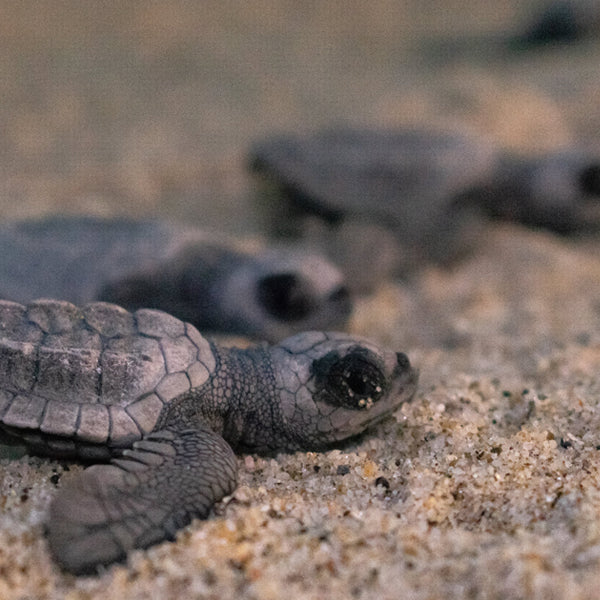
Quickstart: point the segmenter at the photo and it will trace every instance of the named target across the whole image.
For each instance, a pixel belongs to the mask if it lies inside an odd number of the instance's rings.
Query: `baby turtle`
[[[267,206],[275,234],[299,236],[309,235],[349,273],[348,280],[359,288],[370,288],[390,271],[409,271],[424,258],[442,261],[450,260],[462,251],[471,220],[456,202],[466,189],[489,180],[497,162],[497,150],[485,141],[457,134],[408,129],[395,131],[359,129],[334,129],[319,132],[305,137],[290,135],[271,138],[255,145],[250,152],[250,167],[276,184],[278,195],[276,201]]]
[[[119,218],[107,219],[92,217],[53,217],[8,223],[0,227],[0,298],[24,303],[42,297],[67,300],[79,305],[95,300],[110,301],[131,309],[144,307],[162,309],[205,330],[241,333],[257,338],[277,341],[295,332],[308,329],[341,328],[349,316],[351,303],[340,271],[322,256],[296,248],[282,247],[251,251],[195,228],[155,221],[142,221]]]
[[[290,135],[271,138],[255,145],[250,152],[250,167],[276,185],[277,199],[267,205],[275,234],[310,236],[344,269],[352,286],[368,289],[389,272],[410,272],[425,259],[445,263],[459,257],[475,245],[485,215],[498,216],[563,232],[600,228],[600,159],[585,152],[565,152],[534,158],[513,155],[480,138],[463,134],[414,128],[394,130],[338,129],[323,131],[308,136]]]
[[[388,351],[367,340],[340,333],[311,332],[298,334],[274,346],[264,345],[243,349],[220,347],[206,340],[194,327],[158,310],[141,309],[133,313],[110,303],[91,303],[80,308],[64,301],[42,300],[25,305],[0,300],[0,427],[25,441],[37,452],[60,457],[78,457],[91,461],[112,459],[110,464],[92,466],[62,488],[49,508],[48,542],[55,559],[67,570],[79,574],[124,558],[128,551],[173,538],[176,531],[195,517],[206,517],[212,505],[236,488],[236,462],[232,449],[266,452],[318,449],[357,434],[413,397],[418,377],[405,354]]]

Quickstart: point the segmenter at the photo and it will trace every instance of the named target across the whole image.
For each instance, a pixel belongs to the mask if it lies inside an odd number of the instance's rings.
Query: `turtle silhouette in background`
[[[217,331],[243,334],[257,339],[275,341],[307,329],[342,329],[351,311],[351,301],[340,270],[319,254],[298,248],[274,247],[250,249],[195,228],[160,221],[80,216],[55,216],[7,223],[0,226],[0,298],[24,303],[41,297],[66,300],[79,305],[95,300],[111,301],[127,308],[158,308],[193,324],[203,331]]]
[[[475,248],[487,217],[507,219],[564,233],[600,230],[600,156],[575,149],[536,157],[526,157],[505,151],[485,139],[467,134],[416,128],[392,130],[337,128],[306,135],[279,135],[257,142],[249,152],[249,167],[269,184],[259,195],[271,229],[276,235],[308,238],[328,254],[345,272],[351,286],[360,291],[368,290],[389,275],[410,273],[427,261],[448,264]]]

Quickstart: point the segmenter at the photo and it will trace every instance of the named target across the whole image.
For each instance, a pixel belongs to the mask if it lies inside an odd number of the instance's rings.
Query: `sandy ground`
[[[241,487],[208,521],[192,523],[172,542],[130,555],[128,562],[86,579],[65,575],[51,562],[43,534],[44,513],[57,486],[82,468],[33,457],[0,461],[0,599],[192,598],[596,598],[600,580],[600,239],[567,239],[506,224],[493,224],[476,252],[448,271],[427,266],[410,283],[383,282],[376,295],[361,300],[350,328],[406,352],[422,373],[416,399],[355,443],[331,452],[239,457]],[[518,28],[535,3],[470,1],[430,2],[229,2],[95,3],[67,1],[0,3],[0,157],[0,215],[5,218],[64,212],[166,216],[232,232],[261,229],[253,210],[253,187],[244,169],[244,153],[253,139],[282,129],[301,131],[332,123],[378,124],[436,123],[483,132],[509,147],[531,152],[577,144],[597,144],[600,118],[600,35],[576,45],[513,54],[498,49],[498,40]]]

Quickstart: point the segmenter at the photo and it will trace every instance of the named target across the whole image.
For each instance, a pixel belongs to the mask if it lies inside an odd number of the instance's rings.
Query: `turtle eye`
[[[312,368],[316,386],[315,397],[323,402],[356,410],[368,409],[384,394],[386,386],[386,379],[377,357],[364,348],[358,346],[350,349],[342,358],[336,350],[313,362]]]

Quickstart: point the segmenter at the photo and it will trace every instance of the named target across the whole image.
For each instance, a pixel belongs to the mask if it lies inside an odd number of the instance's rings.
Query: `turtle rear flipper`
[[[133,449],[124,451],[123,458],[115,459],[108,465],[95,465],[85,470],[82,475],[63,488],[51,504],[48,526],[48,539],[51,550],[57,561],[65,569],[76,574],[93,572],[97,566],[124,559],[128,552],[135,548],[144,548],[160,541],[173,538],[176,531],[196,517],[205,518],[212,505],[234,490],[236,485],[236,463],[234,454],[224,439],[206,427],[182,430],[166,429],[149,434],[133,445]]]

